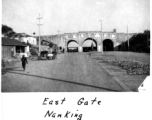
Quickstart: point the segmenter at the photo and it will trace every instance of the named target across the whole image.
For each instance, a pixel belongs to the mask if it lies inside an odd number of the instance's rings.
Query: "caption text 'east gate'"
[[[60,118],[77,118],[77,120],[81,120],[83,115],[84,114],[80,114],[77,109],[76,112],[67,111],[64,113],[58,113],[53,111],[47,110],[47,112],[46,112],[44,117],[47,118],[45,117]],[[76,104],[79,106],[83,106],[83,105],[85,106],[97,104],[95,105],[101,105],[101,101],[99,99],[98,101],[96,97],[93,99],[89,100],[85,100],[85,98],[83,97],[79,99],[78,100]],[[44,98],[42,105],[62,105],[66,102],[66,98],[64,97],[63,99],[59,100],[52,100],[48,98]]]

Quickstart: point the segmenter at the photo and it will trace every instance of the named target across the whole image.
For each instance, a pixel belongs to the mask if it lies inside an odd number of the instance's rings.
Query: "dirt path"
[[[87,55],[88,54],[82,53],[74,53],[68,54],[70,53],[66,54],[62,54],[58,55],[58,59],[56,60],[49,60],[33,61],[29,61],[26,71],[22,71],[21,64],[22,63],[18,63],[14,66],[7,68],[7,72],[6,74],[2,76],[2,92],[67,92],[78,92],[82,91],[86,92],[93,91],[124,91],[124,89],[114,80],[112,76],[111,76],[98,64]]]

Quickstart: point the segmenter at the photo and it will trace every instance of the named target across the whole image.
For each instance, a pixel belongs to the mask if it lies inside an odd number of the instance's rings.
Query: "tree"
[[[15,33],[12,28],[6,25],[2,25],[2,33],[4,36],[5,37],[10,37],[15,34]]]
[[[14,32],[15,31],[11,32],[6,36],[9,37],[13,37],[17,34]]]
[[[149,30],[145,30],[144,33],[144,34],[148,36],[149,39],[150,37],[150,31]]]

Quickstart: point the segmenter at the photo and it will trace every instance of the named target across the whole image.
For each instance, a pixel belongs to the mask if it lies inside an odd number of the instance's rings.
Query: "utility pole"
[[[60,33],[59,29],[58,32],[57,30],[58,34]]]
[[[147,49],[149,46],[149,35],[147,30],[146,34],[147,42]]]
[[[59,41],[59,35],[60,31],[58,29],[57,33],[58,31],[58,43]]]
[[[41,21],[42,17],[40,17],[40,12],[39,14],[39,18],[37,18],[39,21],[39,25],[38,23],[39,29],[39,54],[41,50],[41,46],[40,43],[41,45],[40,36],[40,26],[43,24],[40,24],[40,19]]]
[[[103,47],[102,34],[102,21],[104,20],[100,20],[101,24],[101,52],[103,55]]]
[[[128,24],[127,26],[127,35],[128,47],[128,52],[129,50],[129,43],[128,32]]]

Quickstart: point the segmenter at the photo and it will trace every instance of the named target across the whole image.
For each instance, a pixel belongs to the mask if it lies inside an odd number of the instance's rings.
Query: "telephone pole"
[[[129,50],[129,43],[128,32],[128,24],[127,26],[127,35],[128,47],[128,52]]]
[[[39,29],[39,54],[41,50],[40,46],[41,47],[41,46],[40,43],[41,45],[40,36],[40,26],[43,24],[40,24],[40,19],[41,21],[42,17],[40,17],[40,12],[39,14],[39,18],[37,18],[39,21],[39,25],[38,23]]]
[[[103,47],[102,34],[102,21],[104,20],[99,20],[101,23],[101,52],[103,55]]]
[[[60,33],[59,29],[58,32],[57,30],[58,34]]]
[[[60,31],[58,29],[57,33],[58,31],[58,43],[59,41],[59,35]]]

